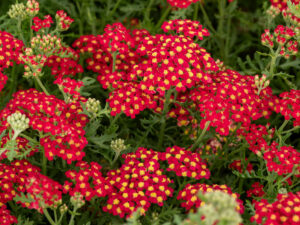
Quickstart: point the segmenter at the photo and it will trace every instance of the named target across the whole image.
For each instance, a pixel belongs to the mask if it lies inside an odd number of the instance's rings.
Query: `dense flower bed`
[[[103,18],[103,33],[83,34],[80,22],[80,35],[75,34],[69,39],[65,31],[72,32],[72,25],[84,18],[72,18],[63,10],[58,10],[53,18],[49,15],[41,15],[39,1],[28,0],[9,7],[7,22],[17,30],[0,32],[0,224],[70,224],[242,224],[300,224],[299,160],[300,96],[299,79],[291,74],[299,75],[299,1],[264,1],[270,7],[264,10],[263,15],[268,22],[257,36],[261,44],[252,61],[248,55],[240,70],[227,63],[230,56],[228,49],[234,39],[224,31],[223,16],[228,12],[227,28],[231,28],[231,17],[238,8],[238,1],[219,0],[219,20],[206,12],[210,6],[206,1],[188,0],[168,0],[156,5],[155,1],[148,1],[143,19],[132,21],[129,26],[125,21],[108,24]],[[117,1],[113,8],[107,5],[106,19],[113,16],[120,6],[120,12],[135,3]],[[91,8],[82,2],[82,9],[92,14]],[[150,20],[150,12],[157,13],[160,17]],[[246,69],[248,65],[259,72],[251,73]],[[156,12],[157,7],[165,8],[161,14]],[[93,6],[103,6],[101,1]]]

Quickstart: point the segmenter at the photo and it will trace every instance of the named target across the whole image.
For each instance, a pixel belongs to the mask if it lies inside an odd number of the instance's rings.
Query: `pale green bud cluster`
[[[31,48],[35,48],[47,55],[47,53],[52,53],[56,49],[60,49],[61,47],[61,39],[59,38],[55,35],[53,36],[49,34],[45,35],[38,35],[32,38],[31,41]]]
[[[111,143],[111,145],[110,145],[113,151],[116,151],[114,152],[119,153],[125,150],[126,148],[125,143],[124,145],[124,140],[122,139],[115,139],[117,140],[112,140]]]
[[[66,211],[67,213],[68,207],[66,204],[63,204],[63,205],[59,207],[59,210],[61,214],[64,214]]]
[[[97,112],[98,113],[101,106],[100,105],[100,101],[95,99],[96,98],[88,98],[87,102],[86,103],[86,108],[89,113],[90,113],[94,116],[96,116]]]
[[[266,11],[267,15],[268,15],[273,18],[274,18],[278,15],[280,14],[280,10],[276,7],[272,6]]]
[[[216,224],[225,225],[238,225],[242,223],[242,219],[240,215],[236,210],[238,205],[234,197],[224,192],[218,191],[212,191],[214,192],[200,193],[199,197],[204,204],[200,207],[196,213],[190,213],[187,219],[183,221],[182,225],[212,225]]]
[[[12,5],[8,12],[8,14],[11,18],[16,19],[24,20],[27,16],[26,7],[23,3],[17,3],[13,5]]]
[[[23,114],[19,113],[21,112],[16,112],[7,117],[7,121],[10,125],[14,131],[14,139],[22,132],[28,128],[29,128],[29,118],[28,118]]]
[[[39,10],[39,3],[35,0],[28,0],[26,4],[27,8],[26,9],[27,14],[31,17],[33,17],[38,14]]]
[[[205,215],[205,217],[204,221],[206,225],[214,225],[217,220],[220,224],[235,225],[242,223],[242,219],[240,215],[236,210],[237,206],[237,203],[235,199],[231,196],[230,195],[220,191],[216,191],[212,192],[208,192],[204,194],[202,198],[200,197],[205,203],[205,205],[199,208],[199,211],[201,215]]]
[[[71,197],[70,201],[72,205],[76,208],[81,208],[85,203],[85,202],[82,195],[81,194],[77,192],[76,194],[75,192],[75,195]]]
[[[264,73],[260,79],[258,75],[256,75],[254,79],[255,85],[257,87],[258,91],[258,95],[260,94],[261,90],[262,90],[266,88],[270,85],[270,80],[267,80],[267,77]]]

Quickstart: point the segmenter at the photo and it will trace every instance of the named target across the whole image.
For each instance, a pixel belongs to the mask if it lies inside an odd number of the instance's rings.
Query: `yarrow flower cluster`
[[[111,115],[115,115],[123,112],[128,116],[133,118],[142,111],[147,108],[156,110],[158,112],[162,111],[164,101],[163,96],[167,90],[174,88],[178,91],[183,91],[199,82],[209,83],[211,79],[210,75],[207,71],[216,71],[218,67],[207,51],[196,44],[190,38],[181,36],[163,35],[150,36],[149,33],[143,30],[135,30],[131,33],[124,27],[118,23],[107,27],[104,34],[96,37],[90,36],[85,36],[74,42],[73,47],[79,47],[79,52],[93,52],[93,59],[87,59],[88,67],[95,72],[102,73],[98,76],[98,80],[104,88],[115,88],[110,94],[108,101],[111,108],[112,108]]]
[[[36,16],[34,15],[38,14],[39,10],[39,2],[35,0],[27,0],[26,6],[26,10],[27,14],[31,17]]]
[[[259,224],[265,225],[270,224],[280,225],[281,224],[292,224],[294,225],[299,224],[300,220],[299,211],[300,213],[300,192],[292,193],[290,192],[286,194],[278,194],[275,202],[269,203],[265,198],[259,201],[254,201],[255,215],[251,219],[252,223],[254,221]]]
[[[203,179],[201,178],[209,179],[210,175],[210,171],[208,170],[207,166],[201,158],[199,153],[195,153],[186,150],[177,146],[176,146],[165,149],[167,150],[162,155],[162,160],[167,160],[169,167],[165,170],[169,171],[173,171],[175,172],[177,176],[190,177],[194,178],[195,179]]]
[[[50,28],[52,23],[53,23],[52,17],[50,15],[46,15],[43,20],[38,17],[34,17],[33,20],[33,24],[35,25],[32,25],[31,29],[32,29],[36,32],[37,32],[42,29],[43,30],[45,28]]]
[[[74,79],[68,78],[70,77],[64,78],[58,77],[54,82],[54,84],[57,84],[59,88],[62,92],[66,94],[73,99],[79,99],[80,95],[80,89],[83,85],[83,83],[82,81],[78,81]]]
[[[18,137],[15,139],[16,143],[16,149],[14,149],[15,154],[16,152],[16,157],[19,158],[29,157],[35,154],[38,150],[38,148],[34,147],[32,147],[27,139],[20,137]],[[0,148],[2,148],[4,149],[6,145],[10,140],[9,135],[7,135],[3,137],[2,140],[0,138]],[[0,154],[0,160],[2,160],[9,157],[7,156],[8,150],[6,149],[1,153]]]
[[[175,20],[165,21],[162,25],[161,27],[164,32],[175,31],[179,34],[183,34],[185,36],[193,38],[196,37],[200,40],[204,40],[203,39],[204,36],[208,36],[210,35],[207,29],[203,28],[199,21],[193,21],[188,19],[182,20],[184,19],[177,19]]]
[[[62,47],[56,51],[54,51],[54,53],[48,57],[46,62],[45,65],[51,68],[51,74],[55,76],[55,78],[63,78],[67,76],[74,76],[78,73],[82,73],[84,71],[83,70],[82,66],[78,63],[79,57],[79,55],[71,48]]]
[[[261,39],[262,44],[270,48],[270,49],[274,49],[276,43],[278,47],[280,55],[285,56],[283,57],[288,58],[292,55],[293,55],[297,54],[298,50],[298,42],[294,38],[296,34],[292,28],[283,26],[284,25],[279,25],[275,28],[274,33],[270,33],[270,29],[269,31],[268,29],[262,34]]]
[[[69,193],[71,197],[76,195],[76,193],[80,193],[88,202],[95,196],[100,197],[104,197],[110,193],[111,189],[110,185],[107,185],[107,181],[105,179],[102,175],[101,170],[102,167],[96,162],[87,163],[87,162],[83,161],[76,163],[76,167],[80,169],[78,171],[74,170],[70,170],[66,172],[66,177],[70,179],[73,182],[65,181],[63,188],[64,194]]]
[[[2,210],[0,212],[0,221],[9,221],[3,224],[11,224],[12,221],[16,222],[16,218],[8,215],[10,214],[6,209],[4,204],[12,200],[17,196],[21,196],[22,193],[24,197],[25,196],[30,196],[31,201],[23,202],[17,202],[24,207],[37,210],[42,213],[44,208],[53,206],[57,202],[61,201],[61,185],[47,177],[41,174],[39,168],[35,167],[25,160],[17,160],[8,165],[0,163],[0,183],[1,187],[0,196],[0,206]]]
[[[247,167],[246,165],[246,170],[244,169],[244,165],[242,164],[242,160],[234,160],[229,166],[229,168],[237,171],[240,173],[245,173],[243,172],[248,171],[250,174],[253,170],[253,166],[247,159],[246,157],[245,160]]]
[[[280,113],[284,116],[285,120],[289,120],[293,118],[293,123],[295,127],[298,126],[300,126],[300,90],[293,90],[293,89],[289,92],[284,92],[280,94],[280,98],[278,101],[279,104],[276,104],[276,106],[274,106],[274,110],[276,113]]]
[[[144,214],[152,204],[158,204],[159,206],[163,206],[165,200],[173,194],[173,190],[169,185],[173,182],[165,175],[163,175],[163,171],[160,169],[160,165],[158,161],[158,153],[143,148],[139,148],[136,154],[129,154],[125,156],[125,163],[117,170],[113,170],[108,172],[106,180],[111,186],[112,190],[108,198],[107,205],[102,209],[123,218],[126,215],[130,215],[140,207],[141,209],[140,213]],[[152,155],[153,157],[148,158],[146,154]]]
[[[56,16],[55,17],[57,21],[58,25],[58,28],[62,31],[68,30],[70,26],[73,22],[74,20],[67,15],[67,13],[62,10],[60,10],[56,12]]]
[[[167,0],[167,1],[171,6],[179,8],[186,8],[192,4],[193,3],[195,3],[202,0]]]
[[[283,146],[279,149],[278,150],[277,143],[273,143],[265,152],[263,156],[263,157],[266,161],[268,170],[276,172],[279,175],[287,174],[291,174],[292,173],[294,168],[298,171],[298,178],[300,175],[300,169],[299,164],[300,158],[300,154],[297,150],[290,146]]]
[[[78,101],[66,103],[62,100],[58,99],[54,96],[49,96],[34,89],[30,89],[25,91],[20,91],[14,94],[14,98],[9,102],[5,109],[0,112],[1,117],[0,124],[0,130],[7,127],[8,125],[6,121],[7,116],[16,111],[19,111],[25,114],[30,121],[29,126],[33,129],[43,133],[44,134],[39,143],[44,147],[46,156],[49,160],[53,160],[54,156],[61,157],[69,163],[76,160],[81,160],[85,154],[82,150],[88,142],[84,136],[85,132],[83,128],[88,121],[87,115],[79,114],[83,111],[79,101],[85,102],[87,100],[81,97]]]
[[[262,90],[259,96],[257,94],[258,90],[256,88],[254,81],[254,77],[250,76],[243,76],[236,71],[230,70],[223,71],[220,71],[212,77],[211,82],[204,85],[197,85],[194,89],[185,92],[177,97],[177,101],[180,103],[190,102],[189,109],[194,111],[196,110],[201,113],[202,120],[198,121],[191,116],[188,109],[178,104],[175,104],[176,108],[170,110],[168,115],[173,118],[177,118],[179,126],[185,126],[192,122],[193,129],[199,126],[203,130],[206,123],[210,120],[208,131],[210,127],[216,127],[216,132],[224,136],[228,135],[233,122],[242,123],[242,126],[248,127],[251,123],[251,119],[256,120],[262,117],[268,118],[272,113],[273,107],[269,106],[269,102],[273,100],[272,90],[268,87]]]
[[[244,207],[242,202],[243,201],[239,199],[239,194],[235,193],[233,193],[229,187],[225,185],[218,185],[214,184],[214,185],[201,184],[197,183],[199,184],[192,184],[194,185],[189,184],[182,190],[179,193],[177,199],[181,200],[185,201],[181,203],[181,206],[189,210],[193,209],[194,210],[199,207],[204,205],[205,203],[198,198],[198,193],[200,190],[203,194],[204,193],[215,191],[221,191],[226,193],[230,195],[236,199],[237,205],[236,210],[242,214],[244,211]]]
[[[3,89],[7,81],[8,77],[1,72],[0,73],[0,91]]]
[[[272,5],[273,6],[277,8],[281,11],[286,9],[287,7],[287,0],[270,0],[270,1]],[[300,3],[300,1],[298,0],[291,0],[292,3],[296,5]]]
[[[249,145],[249,150],[260,156],[262,155],[262,151],[267,149],[268,147],[268,143],[267,141],[271,139],[273,136],[275,131],[274,129],[268,130],[267,126],[252,124],[250,126],[246,127],[241,127],[241,128],[237,130],[237,134],[244,137],[247,142]]]
[[[21,63],[19,57],[22,51],[23,47],[24,46],[22,41],[15,38],[9,33],[4,31],[0,31],[0,82],[0,92],[4,87],[6,83],[8,78],[7,77],[3,72],[4,69],[10,67],[14,65],[14,63],[18,64]]]
[[[18,221],[16,217],[11,215],[9,210],[7,209],[6,205],[1,205],[1,202],[0,204],[0,223],[3,225],[10,225],[16,223],[18,223]]]
[[[258,182],[254,182],[251,186],[251,189],[247,190],[247,197],[261,197],[265,195],[266,194],[263,189],[264,187],[264,185],[263,185]]]

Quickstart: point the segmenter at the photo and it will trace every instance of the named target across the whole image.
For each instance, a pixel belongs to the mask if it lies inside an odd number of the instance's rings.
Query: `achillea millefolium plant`
[[[300,191],[299,186],[300,162],[300,75],[299,71],[300,9],[298,0],[231,1],[221,0],[60,0],[27,0],[15,2],[1,1],[0,51],[0,224],[96,225],[101,224],[185,225],[300,224]]]

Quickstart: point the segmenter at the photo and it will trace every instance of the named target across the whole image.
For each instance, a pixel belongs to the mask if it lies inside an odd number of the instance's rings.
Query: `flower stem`
[[[115,72],[116,70],[116,63],[117,51],[115,51],[114,53],[113,51],[112,57],[113,59],[112,72]]]
[[[163,110],[161,118],[162,121],[160,129],[158,145],[159,149],[161,149],[163,141],[166,125],[166,115],[169,108],[170,100],[171,95],[173,91],[173,89],[169,89],[166,94],[165,97],[165,102],[163,108]]]
[[[159,30],[162,24],[163,23],[170,12],[172,8],[170,5],[166,8],[166,9],[162,15],[160,19],[156,25],[154,29],[155,31]]]
[[[193,18],[193,19],[195,22],[198,18],[199,4],[202,4],[200,2],[196,2],[195,4],[195,8]]]
[[[208,27],[213,33],[217,33],[210,20],[204,8],[202,3],[200,3],[200,8],[202,13],[204,17],[204,19]]]
[[[17,28],[21,39],[25,45],[26,45],[26,44],[23,34],[21,26],[22,22],[21,18],[20,20],[19,18],[17,21]]]
[[[53,220],[49,214],[47,210],[47,208],[43,209],[44,214],[48,220],[51,225],[57,225]]]
[[[270,73],[270,81],[274,76],[274,72],[276,65],[276,61],[279,55],[281,48],[281,47],[280,45],[274,54],[273,53],[271,57],[272,57],[270,64],[270,71],[269,69]]]
[[[79,208],[75,207],[73,208],[75,209],[73,209],[71,218],[69,222],[69,225],[74,225],[74,221],[77,209]]]
[[[281,133],[287,124],[288,124],[289,120],[285,120],[284,122],[278,130],[279,133]]]
[[[109,14],[108,18],[111,18],[115,13],[119,6],[122,1],[123,0],[118,0],[111,12]]]
[[[149,21],[150,20],[150,16],[151,8],[154,2],[154,0],[150,0],[145,12],[144,20]]]
[[[193,146],[191,147],[191,151],[194,151],[199,145],[202,140],[202,139],[208,128],[211,122],[209,121],[208,120],[205,124],[205,126],[200,135],[197,139]]]
[[[282,134],[290,133],[291,132],[300,128],[300,126],[297,126],[289,130],[282,132]]]
[[[41,81],[38,76],[35,76],[35,78],[37,82],[46,95],[50,95],[46,88]]]
[[[47,159],[45,153],[45,149],[42,153],[42,172],[45,176],[47,173]]]

